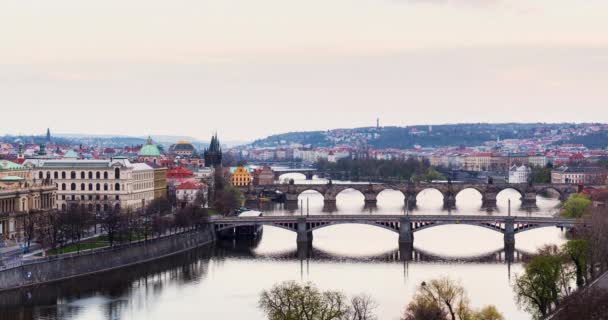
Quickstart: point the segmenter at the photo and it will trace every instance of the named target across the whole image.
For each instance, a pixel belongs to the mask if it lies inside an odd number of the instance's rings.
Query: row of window
[[[75,183],[71,183],[70,185],[70,189],[71,191],[75,191],[79,190],[82,191],[86,191],[87,189],[85,183],[81,183],[80,185],[80,189],[77,189],[77,184]],[[56,184],[57,188],[63,191],[67,191],[67,187],[66,183],[62,183],[60,187],[58,184]],[[113,190],[117,191],[121,191],[121,186],[118,182],[114,184],[114,188]],[[95,184],[95,191],[101,191],[101,185],[102,184],[99,183]],[[109,190],[109,186],[106,182],[103,185],[103,191],[107,191]],[[88,187],[88,191],[93,191],[93,184],[89,182]],[[124,191],[124,183],[122,186],[122,190]]]
[[[69,200],[73,201],[82,200],[84,201],[87,200],[91,201],[96,200],[101,200],[101,196],[99,195],[87,195],[89,196],[84,195],[80,196],[74,195],[61,195],[61,200]],[[102,200],[107,200],[109,199],[108,195],[104,195]],[[119,195],[115,195],[115,200],[120,200],[120,196]],[[59,194],[56,199],[59,200]]]
[[[139,190],[147,188],[152,188],[154,187],[154,183],[152,182],[147,182],[143,183],[137,183],[133,184],[133,190]]]
[[[88,174],[81,170],[80,175],[80,179],[84,180],[88,178],[88,179],[92,180],[94,176],[98,181],[103,176],[103,179],[109,179],[109,175],[107,171],[104,171],[103,174],[100,171],[94,172],[88,170]],[[67,179],[67,175],[66,171],[57,172],[59,171],[54,171],[52,177],[54,179],[59,179],[60,176],[62,180],[63,179]],[[40,171],[38,174],[38,179],[45,179],[43,178],[51,179],[51,172],[46,170],[46,177],[44,172]],[[120,179],[120,168],[115,168],[114,173],[114,179]],[[70,171],[70,179],[77,179],[78,175],[76,171]]]

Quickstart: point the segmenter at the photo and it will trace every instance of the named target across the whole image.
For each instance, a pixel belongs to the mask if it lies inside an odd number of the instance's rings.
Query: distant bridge
[[[273,168],[274,177],[274,181],[279,180],[280,176],[286,174],[295,173],[299,173],[305,175],[307,181],[308,180],[312,180],[314,176],[318,172],[317,169],[311,168],[275,168],[274,170]]]
[[[297,241],[298,245],[313,243],[313,231],[330,226],[342,224],[364,224],[379,227],[399,234],[399,246],[412,249],[415,232],[443,225],[470,225],[485,228],[503,234],[505,249],[513,249],[515,244],[515,234],[544,227],[573,228],[577,221],[574,219],[543,217],[494,216],[435,215],[314,215],[312,216],[270,216],[248,217],[213,217],[211,221],[214,225],[215,231],[219,233],[226,230],[234,230],[239,227],[254,227],[267,225],[284,229],[297,233]]]
[[[382,183],[336,184],[330,182],[326,184],[297,184],[293,183],[287,184],[281,184],[240,187],[247,201],[255,201],[262,195],[269,192],[279,192],[283,194],[288,202],[297,202],[299,195],[304,192],[311,190],[316,191],[323,195],[325,203],[335,202],[337,195],[346,190],[357,190],[364,195],[366,203],[376,203],[378,194],[385,190],[396,190],[401,192],[410,208],[416,207],[417,197],[420,192],[429,189],[437,190],[443,195],[444,208],[455,208],[457,195],[462,191],[468,189],[477,190],[482,196],[482,203],[484,208],[496,208],[496,195],[503,190],[510,189],[517,191],[521,196],[522,206],[529,208],[536,207],[536,198],[538,194],[551,190],[558,192],[560,201],[565,201],[571,194],[579,191],[578,185],[569,184],[515,184],[503,183],[499,184],[487,183],[402,183],[392,184]]]

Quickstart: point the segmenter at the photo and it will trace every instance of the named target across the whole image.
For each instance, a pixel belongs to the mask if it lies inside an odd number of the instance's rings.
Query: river
[[[494,304],[509,319],[531,319],[530,315],[517,308],[512,287],[515,276],[522,272],[525,258],[543,244],[560,244],[565,241],[564,233],[556,228],[543,228],[516,235],[515,262],[507,263],[504,258],[502,234],[478,227],[453,225],[432,228],[415,233],[415,260],[408,262],[399,261],[397,235],[386,230],[367,225],[338,225],[315,231],[312,258],[299,261],[296,249],[295,233],[266,226],[259,241],[223,241],[192,252],[149,264],[80,279],[0,295],[1,319],[139,319],[143,320],[188,319],[266,319],[257,306],[260,291],[284,280],[309,281],[324,289],[339,289],[350,295],[365,293],[373,297],[378,305],[376,312],[380,320],[398,319],[420,282],[444,275],[450,276],[463,284],[474,307]],[[519,194],[513,190],[505,190],[498,195],[498,210],[488,213],[481,209],[481,195],[473,190],[465,190],[458,195],[456,209],[449,212],[443,210],[439,191],[427,190],[418,195],[418,208],[406,214],[480,214],[507,215],[509,198],[512,203],[511,215],[549,216],[555,213],[558,199],[538,197],[538,210],[530,212],[519,208]],[[404,198],[399,192],[387,190],[379,194],[376,208],[365,207],[362,195],[355,190],[339,193],[335,208],[324,207],[322,195],[309,191],[301,195],[305,208],[287,209],[278,203],[264,207],[265,214],[329,214],[399,214],[404,212]]]

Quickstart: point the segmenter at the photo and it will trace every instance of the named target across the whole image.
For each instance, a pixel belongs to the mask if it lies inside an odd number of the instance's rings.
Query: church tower
[[[204,150],[204,154],[205,166],[210,167],[217,167],[222,165],[222,152],[220,143],[216,133],[212,136],[209,148]]]

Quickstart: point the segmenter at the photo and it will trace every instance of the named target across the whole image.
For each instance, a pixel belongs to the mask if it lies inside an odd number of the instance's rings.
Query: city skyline
[[[27,127],[16,121],[4,123],[3,133],[32,134],[51,126],[57,132],[130,135],[186,135],[205,140],[216,130],[224,140],[250,140],[281,132],[374,126],[377,116],[385,126],[474,122],[608,122],[608,113],[604,112],[608,82],[608,35],[604,31],[608,2],[592,0],[573,8],[568,1],[484,1],[468,0],[436,1],[309,1],[305,5],[272,0],[253,3],[238,0],[218,3],[185,0],[169,5],[159,1],[89,1],[60,0],[51,3],[7,1],[0,4],[0,35],[4,40],[0,47],[0,102],[4,116],[26,120]]]

